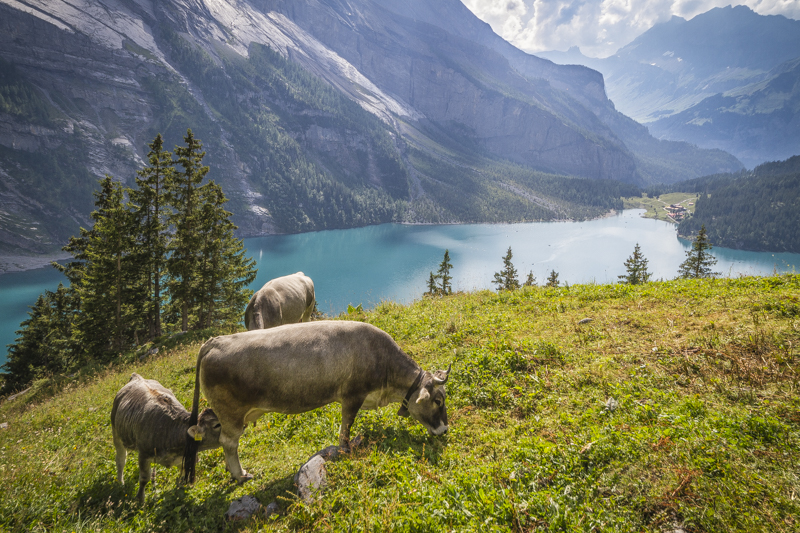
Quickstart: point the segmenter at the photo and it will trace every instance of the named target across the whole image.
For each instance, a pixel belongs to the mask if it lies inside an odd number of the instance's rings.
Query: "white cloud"
[[[572,46],[579,46],[584,54],[601,57],[613,54],[617,50],[657,23],[665,22],[675,15],[688,19],[716,7],[745,4],[761,15],[783,15],[789,18],[800,19],[800,0],[746,0],[742,1],[720,0],[480,0],[462,0],[466,6],[480,18],[491,25],[494,31],[523,50],[534,52],[546,50],[565,50]]]

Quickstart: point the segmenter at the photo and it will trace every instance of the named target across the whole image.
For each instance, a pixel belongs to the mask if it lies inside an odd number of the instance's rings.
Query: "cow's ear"
[[[422,401],[430,398],[430,394],[426,387],[424,387],[420,389],[420,390],[416,403],[420,403]]]
[[[187,431],[190,437],[192,437],[196,441],[203,441],[204,432],[199,426],[195,425],[189,427]]]

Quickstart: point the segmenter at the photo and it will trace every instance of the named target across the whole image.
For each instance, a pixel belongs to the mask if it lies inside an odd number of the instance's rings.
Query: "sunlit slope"
[[[368,321],[384,329],[427,370],[453,365],[447,399],[451,429],[446,437],[432,439],[420,425],[396,416],[397,405],[359,415],[353,431],[367,442],[349,458],[328,465],[329,489],[318,502],[305,506],[291,495],[293,474],[312,453],[336,442],[339,420],[337,405],[298,416],[266,415],[245,431],[240,448],[242,463],[256,478],[242,487],[230,482],[220,450],[200,455],[197,483],[191,488],[176,487],[177,469],[158,469],[156,487],[148,487],[145,508],[135,508],[136,460],[129,457],[124,488],[115,483],[109,414],[114,394],[134,371],[160,381],[188,405],[194,381],[194,362],[201,338],[188,338],[185,345],[166,345],[155,358],[140,363],[136,355],[95,375],[63,378],[64,390],[49,398],[43,381],[34,392],[0,406],[0,422],[9,423],[0,433],[0,527],[12,531],[339,531],[343,530],[458,531],[581,530],[614,531],[798,531],[800,484],[795,469],[800,459],[800,396],[797,385],[800,333],[800,276],[659,282],[642,286],[580,285],[554,289],[534,288],[499,294],[487,291],[419,301],[406,307],[386,302],[373,311],[339,318]],[[277,500],[282,512],[277,518],[226,525],[222,517],[231,500],[252,494],[264,504]]]

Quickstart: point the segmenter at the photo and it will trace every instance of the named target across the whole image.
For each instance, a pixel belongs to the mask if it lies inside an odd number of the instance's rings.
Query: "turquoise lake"
[[[371,307],[383,300],[408,303],[420,298],[426,288],[429,272],[437,270],[445,249],[450,251],[454,290],[492,289],[493,274],[502,268],[502,258],[510,245],[513,252],[513,261],[522,282],[531,269],[541,286],[552,269],[558,272],[561,283],[613,283],[625,271],[623,263],[632,254],[635,244],[639,243],[655,279],[673,279],[691,244],[677,237],[674,224],[641,218],[642,210],[627,210],[618,215],[591,221],[512,224],[439,225],[409,225],[389,224],[362,228],[244,239],[245,246],[258,263],[258,275],[252,286],[255,290],[274,277],[302,271],[314,280],[319,310],[330,315],[338,314],[350,304]],[[0,296],[6,302],[0,315],[0,347],[13,343],[20,322],[27,318],[28,308],[44,290],[54,290],[64,277],[53,268],[0,275]],[[769,275],[775,272],[795,272],[800,264],[800,254],[752,252],[715,248],[711,252],[719,259],[715,269],[725,276],[752,275]],[[5,363],[7,351],[0,351],[0,364]]]

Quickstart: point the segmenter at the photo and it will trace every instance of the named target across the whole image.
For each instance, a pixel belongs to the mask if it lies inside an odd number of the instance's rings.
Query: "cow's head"
[[[445,402],[446,398],[445,384],[449,376],[450,368],[446,370],[438,370],[434,373],[424,372],[421,383],[418,389],[412,393],[408,403],[407,413],[401,409],[401,416],[410,416],[424,425],[432,435],[442,435],[448,431],[448,423],[446,406]]]
[[[190,437],[199,443],[199,450],[202,451],[218,448],[222,445],[219,441],[221,425],[216,415],[212,409],[208,408],[199,414],[197,425],[190,426],[187,431]]]

